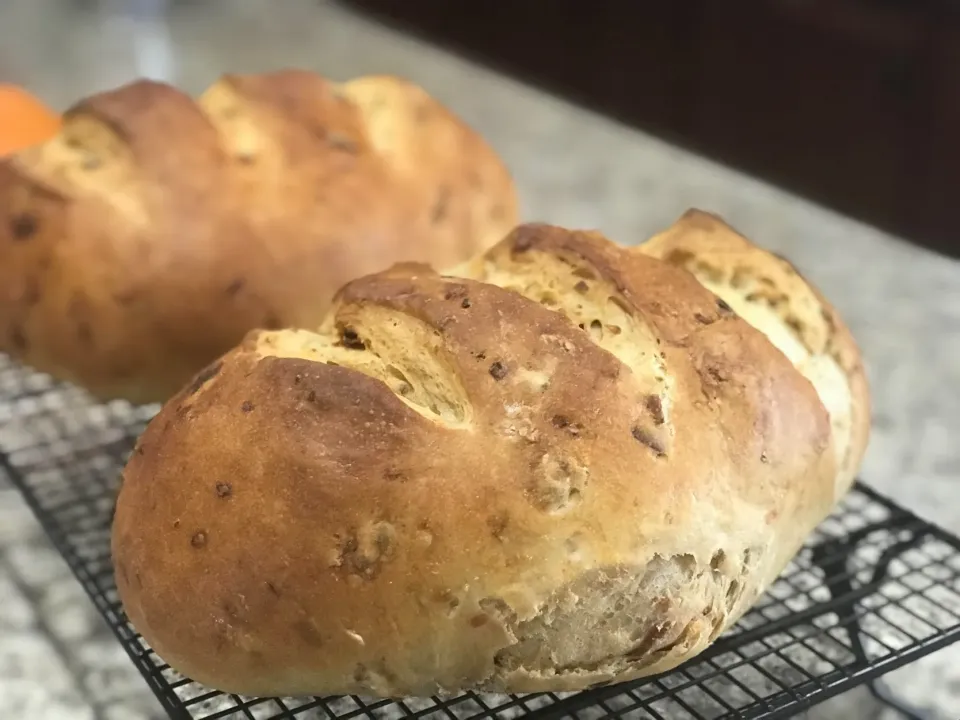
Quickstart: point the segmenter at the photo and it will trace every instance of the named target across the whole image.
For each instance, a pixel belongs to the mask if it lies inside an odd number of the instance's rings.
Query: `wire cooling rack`
[[[134,407],[122,402],[94,404],[80,391],[19,368],[0,354],[0,466],[17,487],[169,715],[176,720],[361,718],[508,719],[520,716],[593,720],[618,717],[697,720],[784,718],[960,639],[960,540],[906,511],[859,483],[834,514],[817,529],[806,546],[757,605],[710,649],[674,672],[637,682],[596,688],[580,693],[505,696],[476,694],[398,702],[357,697],[284,699],[247,698],[215,692],[187,680],[166,665],[129,625],[119,603],[109,556],[110,525],[120,469],[155,407]]]

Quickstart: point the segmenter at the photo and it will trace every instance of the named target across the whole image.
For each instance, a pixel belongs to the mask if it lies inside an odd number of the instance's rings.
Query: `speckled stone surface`
[[[862,474],[866,481],[914,511],[957,533],[960,528],[960,263],[939,257],[624,127],[383,28],[327,2],[246,0],[177,2],[165,21],[144,19],[160,1],[108,2],[53,0],[2,0],[0,7],[0,80],[24,83],[59,108],[78,97],[143,74],[171,80],[197,93],[224,71],[252,72],[287,66],[310,67],[336,78],[386,70],[418,81],[488,137],[510,165],[521,189],[525,218],[599,229],[622,243],[635,243],[673,221],[689,205],[717,211],[755,240],[790,257],[840,308],[864,348],[875,398],[873,439]],[[46,720],[162,718],[161,710],[17,494],[0,477],[0,718]],[[960,714],[960,647],[955,646],[887,676],[893,691],[937,720],[955,720]],[[854,720],[896,718],[860,689],[810,710],[808,718]],[[123,5],[135,6],[139,20],[110,15],[106,10]]]

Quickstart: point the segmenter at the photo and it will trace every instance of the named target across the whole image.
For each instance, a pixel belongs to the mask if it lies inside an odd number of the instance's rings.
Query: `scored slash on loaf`
[[[422,89],[398,77],[368,76],[337,85],[311,72],[288,70],[261,75],[226,75],[196,100],[166,84],[142,80],[83,100],[65,113],[62,129],[54,139],[0,161],[0,350],[37,369],[86,388],[101,399],[123,398],[138,403],[166,400],[208,363],[237,344],[250,329],[319,325],[335,290],[346,281],[405,260],[420,260],[443,266],[459,262],[500,239],[516,223],[516,197],[507,169],[486,142]]]
[[[851,485],[868,441],[869,399],[858,349],[837,313],[788,263],[754,246],[713,215],[693,211],[637,249],[623,248],[597,234],[533,224],[519,226],[496,246],[442,275],[424,265],[406,264],[347,283],[321,328],[254,332],[168,402],[143,434],[124,474],[113,527],[113,555],[120,595],[130,620],[163,659],[193,679],[221,690],[248,695],[427,695],[439,692],[571,690],[663,672],[702,652],[755,602]]]

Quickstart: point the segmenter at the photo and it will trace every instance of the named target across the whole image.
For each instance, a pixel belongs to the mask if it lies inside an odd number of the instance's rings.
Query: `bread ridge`
[[[473,690],[522,692],[574,690],[663,672],[700,653],[749,608],[832,508],[862,447],[837,449],[834,427],[816,388],[778,347],[677,262],[657,258],[675,246],[657,237],[635,249],[619,247],[597,234],[527,223],[471,262],[443,274],[413,263],[345,284],[320,332],[285,330],[253,334],[166,405],[145,432],[125,472],[112,536],[119,592],[130,619],[162,658],[194,679],[222,690],[256,695],[371,694],[396,697]],[[676,242],[706,222],[740,260],[761,258],[718,218],[693,211],[671,228]],[[857,347],[841,332],[833,342],[860,368]],[[857,425],[845,438],[857,443],[867,432]],[[853,425],[868,416],[851,411]]]
[[[337,288],[350,279],[408,260],[424,260],[441,266],[457,262],[498,241],[516,223],[517,199],[508,169],[482,137],[419,86],[394,75],[369,75],[338,84],[310,71],[287,69],[252,75],[226,74],[195,98],[170,84],[143,79],[85,98],[66,111],[61,132],[49,141],[0,161],[0,349],[39,370],[84,387],[100,399],[122,398],[141,403],[166,400],[201,368],[235,345],[252,329],[319,325]]]
[[[837,476],[836,493],[838,499],[851,488],[867,447],[870,424],[871,400],[862,355],[850,330],[839,313],[788,259],[758,247],[714,213],[691,209],[674,225],[641,245],[638,250],[691,272],[708,289],[714,292],[773,342],[814,386],[831,415],[835,436],[842,439],[837,448],[840,471]]]

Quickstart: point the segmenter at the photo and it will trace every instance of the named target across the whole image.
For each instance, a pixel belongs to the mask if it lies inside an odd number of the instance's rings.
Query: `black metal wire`
[[[14,483],[170,717],[175,720],[353,718],[508,719],[524,715],[545,720],[571,718],[595,720],[622,717],[716,720],[786,718],[960,639],[960,540],[901,508],[859,482],[834,514],[817,529],[804,549],[749,613],[703,654],[670,673],[631,683],[598,687],[576,694],[476,695],[391,701],[357,697],[321,698],[246,698],[214,692],[182,677],[157,657],[128,623],[118,599],[109,556],[109,533],[120,470],[155,408],[134,407],[124,403],[96,404],[80,391],[19,368],[0,355],[0,469]],[[887,699],[882,689],[870,686],[879,698]]]

